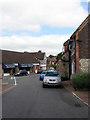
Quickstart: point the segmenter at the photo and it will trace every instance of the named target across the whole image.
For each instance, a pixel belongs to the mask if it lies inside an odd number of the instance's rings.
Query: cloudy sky
[[[17,51],[25,51],[32,52],[36,51],[41,50],[47,54],[48,55],[52,54],[55,55],[62,51],[62,47],[63,43],[64,42],[68,39],[69,39],[72,34],[83,21],[88,15],[88,4],[89,0],[0,0],[0,47],[1,49]]]

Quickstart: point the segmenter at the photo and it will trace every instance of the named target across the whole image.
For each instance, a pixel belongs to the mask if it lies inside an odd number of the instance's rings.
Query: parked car
[[[40,76],[40,80],[43,80],[45,75],[47,71],[42,71],[41,75]]]
[[[40,74],[42,73],[42,69],[38,69],[37,73]]]
[[[14,73],[14,76],[19,76],[28,75],[28,72],[25,70],[19,70],[18,72]]]
[[[57,71],[47,71],[46,75],[44,76],[43,83],[43,88],[47,86],[60,86],[61,84],[61,78]]]
[[[54,68],[51,68],[48,70],[53,71],[54,71]]]

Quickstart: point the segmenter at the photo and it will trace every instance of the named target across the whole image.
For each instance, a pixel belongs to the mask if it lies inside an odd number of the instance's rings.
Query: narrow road
[[[16,76],[17,83],[18,85],[12,89],[3,94],[2,99],[2,111],[3,118],[88,118],[88,107],[84,105],[81,101],[76,98],[69,92],[63,88],[52,88],[54,87],[44,88],[42,86],[42,81],[39,80],[39,75],[35,74],[30,74],[29,76],[17,77]]]

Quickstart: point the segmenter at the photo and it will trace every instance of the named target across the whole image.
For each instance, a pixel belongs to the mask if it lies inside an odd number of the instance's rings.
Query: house
[[[89,28],[90,30],[90,15],[88,15],[88,16],[76,30],[71,36],[70,39],[69,39],[63,44],[64,48],[64,50],[63,54],[59,60],[58,59],[59,68],[59,70],[58,68],[60,74],[64,77],[66,77],[66,79],[70,79],[71,75],[82,71],[83,72],[90,72],[90,45],[89,47],[90,43],[90,38],[89,38],[90,33]]]
[[[55,57],[49,58],[51,57],[47,57],[47,69],[51,68],[49,67],[54,67],[54,66],[56,62],[56,58]]]
[[[29,54],[32,54],[35,58],[36,59],[39,61],[40,65],[39,66],[42,70],[46,70],[46,66],[47,58],[45,53],[43,52],[33,52]]]
[[[90,64],[89,66],[90,62],[90,45],[89,47],[90,43],[90,38],[89,34],[90,36],[90,30],[89,32],[90,26],[90,15],[88,15],[88,16],[78,28],[72,35],[70,38],[71,42],[72,41],[69,46],[70,46],[71,56],[71,74],[75,74],[75,73],[83,71],[84,72],[90,72]]]
[[[19,70],[24,69],[25,69],[30,72],[35,72],[43,63],[44,65],[43,61],[42,63],[40,62],[45,60],[45,53],[41,53],[35,52],[37,53],[22,52],[9,51],[5,50],[0,50],[0,51],[2,54],[2,64],[0,64],[1,67],[0,67],[2,70],[3,74],[6,73],[12,74]]]

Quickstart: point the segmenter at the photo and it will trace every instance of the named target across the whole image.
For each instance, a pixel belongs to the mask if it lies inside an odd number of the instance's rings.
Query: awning
[[[38,63],[33,63],[34,66],[38,66],[40,64]]]
[[[15,68],[15,65],[13,64],[2,64],[2,68],[4,69],[9,68]]]
[[[43,65],[39,65],[42,67],[46,67],[46,64],[41,64]]]
[[[19,62],[18,67],[20,68],[31,67],[33,67],[33,64],[29,63],[25,63],[21,64]]]

